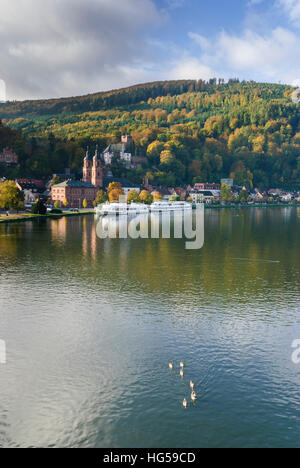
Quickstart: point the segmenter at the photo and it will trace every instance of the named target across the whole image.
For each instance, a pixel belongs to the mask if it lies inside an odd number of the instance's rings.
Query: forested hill
[[[286,85],[231,81],[227,83],[213,80],[208,83],[201,81],[178,81],[150,83],[120,90],[75,98],[0,104],[0,116],[4,124],[22,133],[27,138],[23,155],[30,154],[23,166],[29,174],[39,177],[47,177],[50,172],[62,172],[65,167],[69,167],[75,172],[80,170],[86,145],[94,147],[97,143],[102,151],[108,143],[119,141],[123,133],[133,135],[134,144],[131,149],[136,155],[147,156],[147,165],[140,169],[128,172],[116,163],[112,169],[115,175],[121,175],[140,183],[146,173],[156,185],[176,185],[198,181],[216,182],[223,177],[232,176],[237,184],[246,186],[300,188],[300,107],[291,100],[293,88]]]
[[[43,100],[25,101],[16,101],[0,104],[0,116],[4,118],[21,116],[26,115],[47,115],[68,112],[84,112],[110,109],[117,106],[130,106],[138,103],[142,101],[146,101],[150,98],[155,98],[159,96],[178,95],[188,92],[199,92],[213,88],[213,86],[208,84],[204,81],[186,80],[171,81],[147,83],[116,90],[91,94],[85,96]]]

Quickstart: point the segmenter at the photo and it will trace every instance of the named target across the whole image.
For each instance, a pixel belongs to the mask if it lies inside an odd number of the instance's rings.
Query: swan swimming
[[[183,370],[184,367],[184,363],[182,362],[180,362],[180,366]]]
[[[191,397],[192,401],[196,401],[197,400],[197,396],[195,392],[193,391],[191,395]]]
[[[195,387],[195,383],[192,381],[190,381],[190,387],[193,391]]]
[[[169,363],[169,369],[172,370],[173,370],[174,367],[172,363]]]
[[[187,400],[185,399],[184,398],[183,403],[184,408],[187,408],[188,404]]]

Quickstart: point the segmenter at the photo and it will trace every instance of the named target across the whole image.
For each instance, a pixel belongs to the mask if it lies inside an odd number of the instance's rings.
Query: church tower
[[[98,189],[100,189],[103,185],[103,173],[101,161],[101,155],[99,155],[98,150],[98,145],[97,145],[95,154],[93,158],[92,174],[91,183]]]
[[[83,174],[83,181],[88,183],[92,183],[92,158],[89,152],[89,148],[88,146],[86,153],[86,155],[84,159]]]

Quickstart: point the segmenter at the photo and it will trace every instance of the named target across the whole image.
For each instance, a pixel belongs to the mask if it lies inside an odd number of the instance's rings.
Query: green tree
[[[221,198],[223,202],[230,202],[232,199],[231,191],[230,187],[225,184],[222,184],[221,189]]]
[[[101,190],[97,192],[96,198],[93,203],[93,204],[95,207],[99,205],[100,204],[106,203],[108,200],[108,195],[104,192],[106,191]]]
[[[249,201],[250,199],[248,191],[243,189],[243,191],[242,189],[239,195],[239,200],[241,203],[245,203]]]
[[[180,201],[180,196],[176,194],[174,194],[170,196],[169,201],[172,202]]]
[[[35,214],[45,215],[47,213],[47,209],[45,205],[43,200],[39,199],[38,198],[32,208],[32,213]]]
[[[60,209],[61,207],[61,205],[59,201],[57,201],[59,200],[55,201],[54,206],[55,209]]]
[[[55,186],[53,185],[57,185],[61,183],[62,183],[62,179],[58,176],[55,176],[51,181],[50,187]]]
[[[18,211],[24,207],[24,196],[23,192],[18,189],[14,181],[5,181],[0,184],[0,207],[9,210],[16,210]]]

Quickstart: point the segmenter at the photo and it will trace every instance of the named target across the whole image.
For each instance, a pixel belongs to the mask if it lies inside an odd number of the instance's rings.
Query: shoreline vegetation
[[[80,212],[71,213],[69,212],[63,212],[58,214],[54,213],[48,213],[45,215],[28,213],[24,214],[25,213],[19,214],[13,214],[8,216],[4,215],[0,215],[0,224],[3,223],[13,223],[18,222],[31,221],[39,219],[58,219],[64,217],[71,217],[89,215],[93,215],[96,213],[93,211],[82,211]]]
[[[58,219],[64,217],[88,216],[95,215],[95,211],[81,211],[77,213],[64,212],[57,214],[53,213],[47,213],[46,215],[34,214],[13,214],[8,216],[4,215],[0,215],[0,223],[14,223],[19,222],[32,221],[40,219]],[[234,210],[248,208],[287,208],[300,207],[300,204],[294,204],[290,203],[286,204],[275,204],[232,204],[224,205],[206,204],[204,209],[232,209]]]

